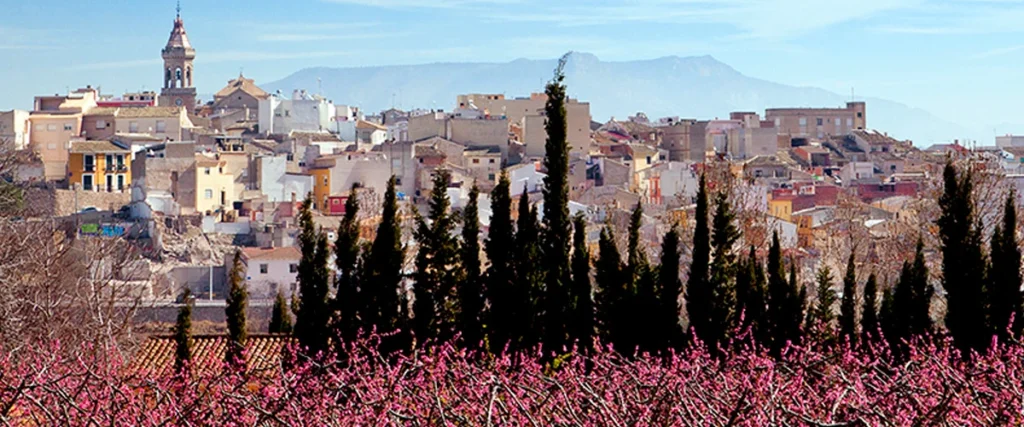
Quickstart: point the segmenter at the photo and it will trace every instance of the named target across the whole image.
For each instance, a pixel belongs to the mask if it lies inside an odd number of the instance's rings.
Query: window
[[[289,272],[292,273],[297,273],[298,269],[298,265],[293,263],[289,265]]]
[[[330,204],[337,205],[341,202],[340,201],[339,199],[333,199]]]
[[[259,264],[260,274],[267,274],[268,272],[268,264]]]
[[[852,128],[853,126],[853,119],[851,118],[847,118],[846,121],[846,125],[848,128]]]
[[[326,186],[328,185],[328,181],[329,179],[327,175],[323,176],[323,185]]]
[[[138,122],[134,121],[130,121],[132,122],[129,122],[129,132],[132,133],[137,133],[139,128],[138,126]]]
[[[834,124],[837,128],[841,127],[841,119],[839,118],[835,118],[834,120]]]
[[[286,157],[287,161],[294,161],[294,155],[292,153],[288,153]]]
[[[494,173],[490,173],[489,175],[488,173],[488,180],[490,181],[494,181],[495,179],[495,175]]]
[[[212,189],[206,189],[204,192],[204,198],[208,200],[213,198],[213,193]]]
[[[807,124],[807,119],[806,117],[803,117],[799,118],[799,125],[802,126],[806,126]]]
[[[34,128],[36,132],[37,131],[40,132],[45,130],[45,126],[42,124],[36,124]]]
[[[204,170],[204,174],[206,175],[210,175],[211,173],[211,168],[205,168]]]
[[[57,129],[56,124],[48,124],[47,127],[47,131],[56,131]]]
[[[57,145],[54,143],[48,143],[47,148],[49,150],[55,150],[57,149]]]
[[[651,156],[647,156],[646,158],[646,162],[649,166],[652,162],[652,160]]]
[[[396,176],[396,185],[401,186],[399,185],[403,185],[402,184],[401,178],[397,178]]]
[[[221,174],[225,173],[224,172],[223,167],[219,167],[218,169],[218,173]]]
[[[105,120],[97,120],[95,126],[96,129],[105,129],[107,126],[107,124]]]
[[[489,159],[489,163],[492,164],[496,163],[495,162],[495,159],[491,158],[493,159]]]
[[[125,158],[123,154],[118,154],[117,157],[117,164],[120,166],[124,165]]]
[[[65,123],[63,126],[63,130],[66,131],[73,131],[74,126],[70,123]]]
[[[823,119],[821,118],[817,118],[816,121],[816,125],[818,126],[822,126],[823,124]]]
[[[472,163],[475,164],[479,164],[479,159],[472,159]]]
[[[863,113],[861,112],[857,112],[857,118],[861,118],[863,117]]]
[[[114,165],[114,156],[111,154],[107,154],[105,157],[107,167],[110,167]]]
[[[93,190],[93,175],[89,174],[86,174],[82,176],[82,186],[83,190],[85,190],[89,191]]]
[[[158,133],[162,133],[166,132],[166,122],[161,120],[160,121],[156,121],[156,132]]]

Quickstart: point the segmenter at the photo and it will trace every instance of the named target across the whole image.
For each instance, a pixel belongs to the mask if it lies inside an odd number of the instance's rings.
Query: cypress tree
[[[570,320],[572,327],[570,331],[572,340],[585,352],[589,351],[593,345],[593,339],[595,327],[595,311],[590,274],[590,255],[586,240],[586,218],[580,213],[573,220],[574,231],[573,238],[572,270],[573,280],[571,299],[572,314]]]
[[[610,226],[605,226],[602,230],[600,237],[598,258],[595,264],[597,291],[595,301],[596,308],[598,315],[598,324],[600,335],[606,344],[611,344],[622,350],[625,346],[624,335],[629,333],[622,321],[622,306],[625,290],[625,277],[621,260],[621,256],[616,245],[613,232]]]
[[[875,273],[872,272],[865,283],[863,290],[863,302],[861,319],[862,333],[866,340],[874,340],[878,338],[878,332],[879,324],[877,298],[877,281]]]
[[[464,278],[458,283],[460,315],[460,326],[463,339],[467,346],[475,348],[482,344],[484,334],[482,320],[484,305],[484,290],[481,276],[478,205],[479,190],[474,183],[469,194],[469,200],[462,213],[462,243],[460,249],[460,257]]]
[[[446,170],[441,169],[435,173],[429,201],[428,221],[416,212],[417,227],[414,236],[419,245],[415,263],[416,265],[413,314],[413,330],[417,339],[421,344],[433,339],[444,341],[452,338],[457,320],[457,305],[456,287],[460,278],[458,266],[459,247],[458,242],[453,234],[456,224],[456,219],[450,211],[450,202],[447,195],[447,188],[451,174]]]
[[[282,291],[279,290],[274,303],[268,329],[269,333],[292,333],[292,319],[289,306],[288,305]]]
[[[680,269],[680,232],[677,224],[673,224],[670,230],[663,236],[660,263],[657,271],[658,285],[657,293],[658,301],[658,307],[657,312],[660,317],[657,321],[660,327],[654,329],[659,330],[658,336],[662,337],[662,348],[678,348],[682,343],[682,331],[679,321],[681,308],[679,299],[682,292],[682,284],[679,273]]]
[[[856,339],[856,284],[855,261],[853,250],[852,250],[848,260],[844,281],[842,300],[839,321],[841,338],[852,341]]]
[[[686,290],[686,305],[690,329],[702,339],[711,326],[711,320],[712,294],[708,279],[711,249],[710,242],[710,229],[708,223],[708,201],[705,175],[702,174],[699,181],[695,213],[695,224],[693,240],[692,254]]]
[[[325,234],[315,231],[311,211],[311,199],[307,198],[300,209],[299,222],[300,226],[299,243],[302,255],[298,268],[299,296],[299,308],[294,331],[300,345],[313,356],[326,349],[329,337],[328,326],[329,319],[328,294],[328,286],[329,274],[327,269],[328,255],[327,240]]]
[[[734,311],[736,304],[736,294],[735,283],[736,275],[735,256],[733,252],[733,247],[740,234],[738,230],[733,223],[735,216],[724,192],[719,192],[716,198],[716,210],[713,219],[712,245],[714,257],[709,269],[709,286],[712,294],[711,309],[711,320],[702,338],[713,352],[717,351],[717,346],[725,341],[733,330],[737,315]],[[699,336],[702,331],[697,330]]]
[[[381,220],[376,230],[375,236],[363,263],[364,286],[359,290],[365,295],[361,298],[365,305],[362,322],[365,326],[375,328],[378,333],[390,333],[401,327],[405,321],[406,294],[402,288],[403,271],[405,259],[405,249],[401,241],[402,234],[399,221],[396,188],[396,179],[393,175],[388,181],[383,200]],[[400,343],[392,341],[398,337],[384,343],[385,351],[396,350]]]
[[[503,170],[497,183],[490,195],[492,213],[485,246],[486,255],[490,263],[487,273],[487,283],[486,290],[490,306],[490,315],[487,322],[488,338],[492,353],[501,353],[512,338],[517,319],[513,316],[515,305],[512,298],[514,270],[512,256],[515,239],[511,213],[510,181],[507,172]]]
[[[244,364],[245,360],[244,350],[247,339],[247,321],[248,291],[244,282],[240,251],[236,251],[231,271],[229,273],[229,291],[225,307],[228,332],[228,341],[225,353],[226,362],[233,364],[237,363]]]
[[[878,319],[881,332],[887,342],[898,342],[900,334],[897,323],[895,308],[894,297],[892,287],[886,287],[883,292],[880,310]]]
[[[801,327],[806,297],[806,289],[798,285],[795,267],[795,262],[791,260],[789,280],[787,283],[784,267],[782,260],[781,246],[777,232],[774,232],[768,259],[768,305],[767,314],[771,340],[771,353],[778,357],[788,343],[798,343],[801,335]]]
[[[835,292],[833,288],[833,279],[831,271],[828,266],[824,266],[818,270],[816,278],[817,288],[815,304],[809,314],[811,320],[808,326],[817,333],[819,334],[819,342],[823,344],[828,345],[834,342],[835,334],[835,323],[836,317],[834,311],[834,306],[838,300]]]
[[[544,280],[544,350],[549,353],[562,351],[566,337],[566,311],[569,287],[571,286],[569,249],[570,243],[570,223],[568,205],[568,168],[569,146],[567,141],[566,100],[566,89],[563,70],[568,57],[568,53],[560,59],[552,80],[546,85],[545,126],[547,136],[544,163],[547,175],[544,179],[544,215],[543,219],[544,231],[542,245]]]
[[[989,270],[988,298],[992,333],[998,336],[1002,342],[1007,342],[1013,335],[1019,335],[1024,324],[1024,305],[1020,288],[1022,280],[1021,267],[1021,253],[1017,239],[1017,219],[1015,201],[1015,194],[1012,189],[1005,202],[1002,224],[996,226],[991,242],[991,266]]]
[[[984,281],[985,261],[982,249],[981,234],[972,197],[973,183],[971,170],[959,174],[952,161],[947,160],[943,176],[944,190],[939,199],[941,213],[938,222],[942,253],[943,286],[947,296],[946,326],[956,345],[960,350],[983,350],[991,340],[986,318]]]
[[[190,289],[186,288],[182,297],[182,305],[179,309],[176,322],[174,329],[174,338],[176,346],[174,370],[178,373],[184,373],[188,369],[192,359],[192,348],[193,344],[191,328],[191,320],[193,300]]]
[[[893,291],[892,309],[890,331],[887,331],[887,337],[894,346],[917,336],[923,335],[931,332],[932,326],[930,315],[930,305],[934,290],[928,283],[927,277],[928,273],[923,254],[923,243],[919,238],[913,263],[905,261],[902,267],[900,277]]]
[[[657,324],[657,296],[655,292],[656,281],[645,251],[641,246],[639,234],[643,215],[642,205],[638,202],[632,213],[629,227],[626,280],[627,288],[623,296],[623,303],[625,312],[621,321],[631,333],[622,335],[626,345],[625,349],[632,350],[638,347],[642,351],[652,351],[656,341],[662,337],[657,336],[652,326]]]
[[[354,184],[345,203],[345,213],[338,230],[334,246],[336,271],[335,280],[336,291],[333,302],[333,306],[338,313],[336,321],[336,334],[346,341],[355,339],[360,327],[358,310],[363,304],[360,298],[360,292],[357,271],[360,251],[358,213],[360,208]]]
[[[746,329],[757,342],[765,344],[769,333],[766,316],[766,278],[762,267],[757,257],[755,247],[751,246],[747,257],[738,261],[736,267],[736,305],[735,312],[737,316],[743,314],[743,322],[740,326]]]
[[[530,205],[529,198],[524,184],[524,190],[520,197],[518,204],[517,230],[515,235],[514,256],[515,281],[510,299],[515,305],[513,312],[514,324],[513,341],[519,341],[515,348],[520,349],[530,349],[539,344],[544,325],[540,305],[544,284],[543,278],[544,272],[541,267],[540,228],[537,217],[537,209]]]

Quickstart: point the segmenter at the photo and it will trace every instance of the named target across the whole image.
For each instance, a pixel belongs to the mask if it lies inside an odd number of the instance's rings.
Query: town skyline
[[[886,98],[928,111],[944,119],[972,129],[985,144],[992,135],[1019,131],[1012,108],[1015,90],[1013,70],[1019,48],[1006,38],[1018,31],[1010,23],[1024,11],[1018,2],[870,2],[856,6],[831,6],[827,13],[810,10],[800,2],[774,2],[770,4],[643,1],[623,5],[599,4],[588,7],[572,2],[555,7],[529,1],[467,0],[417,4],[413,2],[344,0],[303,2],[286,7],[258,1],[252,8],[184,1],[181,12],[198,50],[196,87],[206,98],[243,69],[246,76],[263,83],[278,80],[309,66],[341,67],[449,62],[507,62],[519,58],[554,58],[568,50],[591,53],[606,61],[625,61],[660,57],[710,55],[749,76],[789,85],[818,87],[840,94]],[[14,4],[0,21],[1,49],[19,57],[23,66],[0,70],[0,78],[13,83],[0,101],[0,109],[25,108],[33,95],[63,92],[90,84],[113,94],[130,91],[159,89],[159,53],[154,47],[166,42],[168,24],[173,20],[175,2],[161,1],[120,8],[115,5],[67,5],[52,13],[33,4]],[[93,25],[100,18],[116,17],[117,25]],[[784,17],[801,25],[768,25]],[[87,49],[100,43],[113,49]],[[822,46],[851,46],[843,49]]]

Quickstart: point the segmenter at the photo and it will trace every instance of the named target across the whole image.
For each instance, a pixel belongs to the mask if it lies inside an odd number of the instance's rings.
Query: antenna
[[[181,4],[180,0],[177,1],[176,12],[176,14],[179,18],[180,16],[181,7],[180,2]]]
[[[855,102],[855,91],[854,87],[851,87],[851,102]]]
[[[322,97],[323,97],[322,88],[322,79],[319,77],[317,77],[318,89],[318,94]]]

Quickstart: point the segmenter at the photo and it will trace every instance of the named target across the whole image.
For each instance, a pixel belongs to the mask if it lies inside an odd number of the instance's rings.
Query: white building
[[[287,173],[288,160],[286,155],[278,155],[274,156],[264,156],[254,159],[259,189],[269,203],[301,201],[313,191],[313,178],[307,174]]]
[[[996,146],[1000,148],[1015,147],[1024,147],[1024,135],[1010,135],[1009,134],[1002,136],[996,136]]]
[[[273,299],[280,290],[288,298],[297,291],[297,279],[298,265],[301,258],[301,252],[296,247],[264,248],[246,248],[241,249],[241,260],[244,277],[251,299]],[[229,273],[233,260],[233,254],[227,256],[225,263]]]
[[[13,144],[14,150],[23,150],[29,147],[30,137],[29,112],[21,110],[10,110],[12,111],[0,112],[0,144]]]
[[[522,194],[524,187],[530,193],[540,191],[543,187],[543,181],[547,174],[539,172],[535,164],[531,162],[527,162],[507,168],[510,181],[510,193],[514,198]]]
[[[277,94],[271,95],[259,100],[259,128],[261,132],[276,134],[287,134],[293,131],[328,131],[333,129],[336,125],[337,116],[334,104],[328,100],[318,95],[311,95],[303,91],[296,90],[290,99],[286,99]]]

